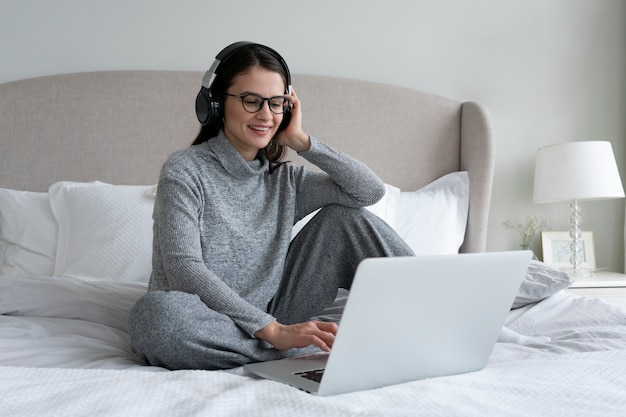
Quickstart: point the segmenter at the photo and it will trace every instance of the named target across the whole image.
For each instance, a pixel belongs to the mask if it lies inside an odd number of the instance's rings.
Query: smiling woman
[[[331,350],[337,330],[336,323],[312,320],[316,313],[332,304],[339,288],[349,289],[357,266],[364,258],[415,255],[407,243],[384,221],[364,208],[378,202],[386,192],[382,180],[366,165],[303,132],[300,100],[289,84],[289,70],[276,52],[264,46],[250,43],[236,43],[218,54],[218,62],[199,96],[200,105],[199,120],[205,123],[194,145],[171,155],[162,167],[154,210],[154,259],[149,292],[137,302],[130,314],[129,331],[133,347],[144,362],[172,369],[220,369],[236,367],[251,362]],[[296,152],[320,170],[281,163],[284,148]],[[292,225],[318,209],[319,213],[291,240]],[[205,95],[217,110],[213,116],[205,120]]]

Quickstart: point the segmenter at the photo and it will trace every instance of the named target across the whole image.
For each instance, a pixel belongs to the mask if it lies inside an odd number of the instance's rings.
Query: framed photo
[[[543,259],[544,262],[553,266],[561,268],[571,266],[570,259],[572,252],[570,245],[571,243],[571,238],[568,231],[542,231],[541,236]],[[596,271],[596,265],[593,231],[583,231],[581,239],[582,245],[582,261],[580,267]]]

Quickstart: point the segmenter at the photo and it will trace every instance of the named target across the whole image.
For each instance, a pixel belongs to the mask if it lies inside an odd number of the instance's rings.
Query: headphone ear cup
[[[196,98],[196,114],[199,122],[203,125],[212,124],[217,122],[222,119],[222,106],[219,100],[213,97],[209,90],[205,87],[202,87]]]

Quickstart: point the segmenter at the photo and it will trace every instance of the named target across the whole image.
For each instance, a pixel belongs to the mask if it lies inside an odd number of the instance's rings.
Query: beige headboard
[[[194,104],[203,74],[199,72],[169,71],[109,71],[58,75],[23,80],[0,85],[0,187],[44,192],[55,181],[89,181],[98,180],[115,184],[152,184],[156,182],[161,164],[170,153],[191,143],[199,128],[195,115]],[[303,127],[308,133],[364,161],[386,182],[407,190],[414,190],[449,172],[465,170],[470,172],[471,199],[468,226],[462,252],[485,251],[494,162],[494,152],[491,126],[485,110],[473,102],[463,103],[399,87],[348,79],[295,74],[293,84],[303,104]],[[300,164],[299,158],[289,155],[290,160]]]

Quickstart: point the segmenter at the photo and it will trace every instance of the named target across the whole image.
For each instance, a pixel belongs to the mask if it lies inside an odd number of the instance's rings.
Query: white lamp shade
[[[604,141],[582,141],[565,143],[543,147],[537,150],[534,182],[533,199],[534,203],[543,203],[572,200],[572,199],[585,200],[620,198],[625,196],[618,169],[610,142]]]

